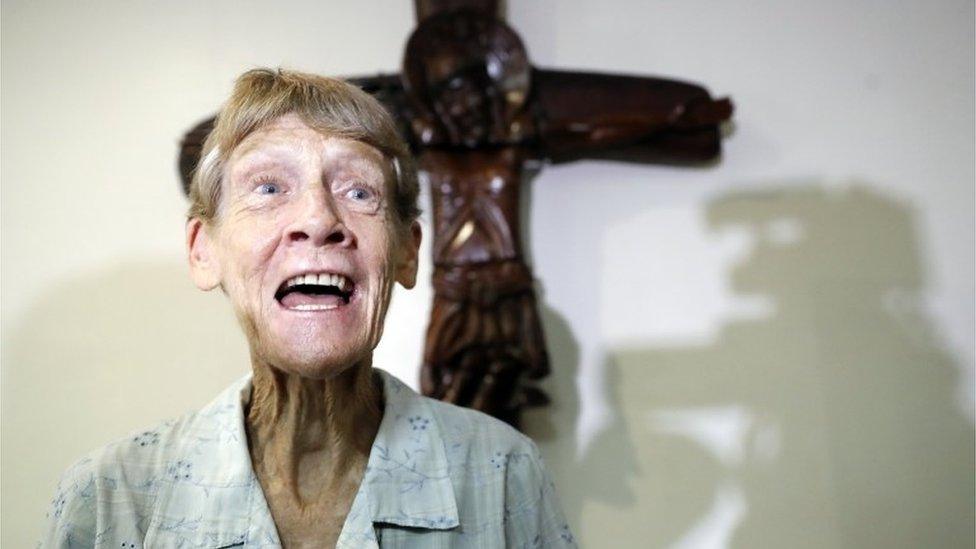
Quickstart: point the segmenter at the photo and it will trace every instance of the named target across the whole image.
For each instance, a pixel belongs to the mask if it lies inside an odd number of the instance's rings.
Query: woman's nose
[[[287,238],[290,243],[297,243],[302,242],[317,247],[328,245],[347,246],[351,245],[354,240],[352,233],[344,223],[340,214],[330,193],[326,192],[309,192],[304,196],[294,214],[295,218],[291,222],[288,229]]]

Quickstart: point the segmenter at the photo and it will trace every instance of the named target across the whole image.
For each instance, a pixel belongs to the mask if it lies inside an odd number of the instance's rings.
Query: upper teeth
[[[344,292],[351,284],[349,280],[344,276],[339,274],[334,274],[322,273],[320,274],[306,274],[296,276],[286,281],[286,287],[303,284],[306,285],[314,285],[333,286],[338,288]]]

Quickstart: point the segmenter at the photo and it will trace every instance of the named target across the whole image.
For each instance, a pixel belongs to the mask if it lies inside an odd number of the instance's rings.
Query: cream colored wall
[[[511,1],[508,15],[538,65],[677,76],[699,81],[737,101],[736,125],[721,163],[709,169],[681,169],[592,162],[546,168],[533,183],[528,231],[554,365],[552,408],[526,415],[527,430],[540,441],[575,531],[586,547],[973,547],[974,221],[973,4],[965,1],[905,4],[865,1],[653,2]],[[183,203],[174,169],[180,133],[218,106],[237,74],[255,65],[284,66],[336,75],[393,71],[413,20],[409,1],[316,2],[283,5],[257,2],[3,2],[2,19],[2,546],[27,547],[37,538],[59,472],[82,453],[132,430],[201,406],[248,367],[242,339],[221,296],[200,294],[189,284],[182,257]],[[430,291],[424,282],[415,291],[397,293],[376,362],[414,385]]]

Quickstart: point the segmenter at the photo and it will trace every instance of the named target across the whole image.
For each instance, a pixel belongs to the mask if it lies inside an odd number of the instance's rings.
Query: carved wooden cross
[[[531,383],[549,374],[550,368],[534,292],[532,272],[523,257],[519,221],[519,200],[524,168],[529,161],[564,162],[588,157],[646,163],[699,163],[715,159],[720,151],[720,124],[730,118],[733,107],[728,99],[713,100],[704,88],[688,83],[654,78],[547,70],[533,67],[517,34],[498,18],[498,0],[415,0],[418,26],[407,42],[401,74],[349,79],[381,100],[395,116],[431,189],[433,217],[434,302],[426,339],[421,382],[425,395],[484,411],[517,426],[522,407],[548,403],[546,395]],[[198,160],[200,147],[213,125],[210,118],[186,134],[181,147],[180,168],[185,190]]]

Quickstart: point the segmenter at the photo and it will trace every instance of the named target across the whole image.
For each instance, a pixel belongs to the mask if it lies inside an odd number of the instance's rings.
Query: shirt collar
[[[385,406],[383,417],[371,450],[363,480],[346,520],[337,547],[360,547],[376,544],[374,522],[417,528],[442,530],[459,527],[459,517],[444,440],[430,402],[384,370],[373,368],[383,381]],[[251,465],[244,424],[244,407],[249,402],[252,385],[251,374],[234,383],[195,416],[191,432],[194,443],[204,438],[221,441],[204,466],[197,466],[195,486],[214,486],[239,487],[241,494],[249,503],[245,509],[231,509],[219,502],[200,512],[220,515],[221,532],[210,531],[199,541],[204,546],[216,541],[247,540],[247,546],[278,541],[270,513]],[[174,483],[162,501],[163,510],[178,510],[194,497],[189,484]]]

